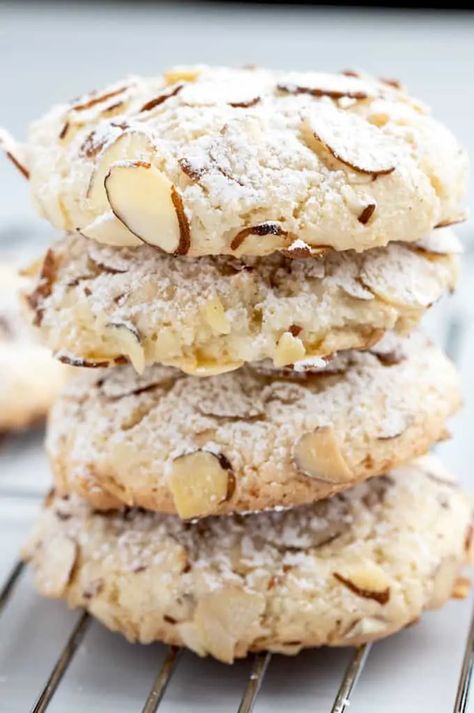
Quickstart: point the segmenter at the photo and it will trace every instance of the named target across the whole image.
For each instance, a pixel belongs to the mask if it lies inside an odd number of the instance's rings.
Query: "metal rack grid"
[[[70,631],[54,665],[31,708],[29,713],[43,713],[47,710],[59,688],[62,680],[79,649],[91,624],[91,618],[87,612],[82,610]],[[370,654],[378,645],[374,643],[365,645],[353,650],[343,675],[335,698],[330,709],[331,713],[347,713],[355,694],[356,688]],[[137,701],[137,710],[141,707],[142,713],[155,713],[165,698],[167,687],[180,663],[182,651],[170,645],[167,650],[164,660],[158,667],[150,690],[144,692],[142,701]],[[469,623],[462,662],[458,677],[457,689],[452,694],[452,713],[467,713],[474,666],[474,608]],[[238,713],[250,713],[253,709],[263,682],[272,660],[272,653],[253,655],[249,674],[237,709]],[[450,313],[444,331],[444,341],[446,349],[452,358],[457,362],[462,348],[467,319],[454,308]],[[0,591],[0,619],[8,603],[15,598],[15,592],[24,575],[25,565],[17,560],[12,567]],[[22,493],[17,491],[16,496],[22,498]],[[0,693],[0,710],[2,701]]]
[[[48,678],[31,709],[31,713],[44,713],[51,702],[88,629],[91,619],[88,613],[83,611],[78,618],[67,639]],[[335,699],[330,713],[347,713],[353,695],[371,650],[375,644],[366,644],[354,650],[343,676]],[[169,646],[164,661],[159,668],[150,690],[144,697],[142,713],[156,713],[164,697],[169,683],[179,663],[181,650],[173,646]],[[474,665],[474,610],[473,612],[465,648],[453,709],[453,713],[466,713]],[[238,709],[238,713],[251,713],[272,658],[271,653],[254,654],[249,676]],[[9,598],[13,596],[17,582],[22,575],[25,565],[18,561],[13,567],[0,593],[0,615]]]

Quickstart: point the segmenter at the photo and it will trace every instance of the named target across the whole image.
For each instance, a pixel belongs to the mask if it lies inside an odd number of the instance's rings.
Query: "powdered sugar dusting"
[[[392,336],[369,352],[346,351],[327,363],[326,368],[304,371],[244,368],[230,373],[204,379],[186,376],[171,368],[151,367],[138,377],[130,366],[107,370],[90,370],[71,382],[52,413],[48,438],[48,450],[66,489],[89,488],[87,473],[103,488],[129,503],[136,502],[148,508],[171,511],[175,510],[168,482],[171,461],[184,454],[203,449],[224,457],[235,477],[235,490],[229,501],[214,503],[216,512],[244,511],[295,505],[327,496],[372,474],[378,474],[388,459],[395,464],[430,446],[444,431],[446,419],[459,405],[459,388],[455,371],[442,353],[417,332],[408,338]],[[302,435],[325,426],[334,428],[335,440],[354,478],[348,483],[326,482],[300,474],[293,456],[294,445]]]
[[[240,231],[264,222],[278,221],[290,240],[300,240],[312,247],[330,246],[340,250],[352,248],[363,250],[393,241],[412,241],[423,237],[436,225],[457,215],[466,183],[467,161],[452,135],[430,117],[422,106],[403,92],[368,76],[349,77],[342,74],[273,72],[263,69],[209,67],[199,66],[151,78],[132,77],[80,99],[78,103],[58,106],[32,127],[28,149],[31,160],[31,183],[38,208],[57,228],[84,230],[112,208],[100,180],[116,161],[142,158],[144,142],[147,146],[147,160],[173,184],[182,201],[190,226],[189,255],[233,254],[232,241]],[[237,254],[265,255],[288,246],[267,237],[246,242]],[[369,222],[360,222],[356,204],[375,205],[377,209]],[[334,152],[332,156],[316,151],[308,142],[308,130]],[[115,238],[123,245],[137,245],[133,234],[118,230]],[[96,240],[106,240],[104,231],[93,234]],[[151,233],[159,233],[161,226],[158,220]],[[132,192],[127,198],[135,209]]]
[[[230,661],[250,650],[267,648],[293,654],[304,646],[349,643],[357,626],[362,630],[360,641],[387,634],[404,626],[449,592],[450,579],[438,588],[436,574],[446,561],[456,565],[446,575],[454,579],[466,556],[463,544],[472,514],[472,505],[453,482],[443,480],[444,470],[431,458],[413,463],[328,500],[286,512],[212,518],[194,523],[183,523],[175,517],[132,510],[103,516],[91,509],[79,498],[50,499],[23,554],[32,561],[39,590],[50,596],[63,597],[75,606],[86,606],[109,626],[141,641],[164,640]],[[356,585],[359,580],[365,583],[364,593],[385,591],[383,600],[357,594],[357,589],[347,587],[340,577]],[[67,559],[74,577],[54,570],[61,551]],[[211,624],[224,616],[226,621],[225,638]],[[237,613],[248,618],[242,627]]]
[[[378,333],[395,328],[405,332],[420,318],[429,304],[455,286],[457,274],[457,258],[449,254],[432,256],[426,252],[414,252],[407,246],[396,244],[362,253],[330,251],[318,258],[291,259],[281,255],[237,260],[231,257],[193,259],[170,257],[146,246],[137,249],[101,246],[78,236],[70,236],[53,247],[56,271],[51,295],[40,302],[43,335],[53,351],[68,351],[76,356],[97,361],[110,361],[125,356],[120,330],[107,329],[108,323],[127,323],[139,334],[146,364],[159,362],[180,367],[189,373],[226,371],[247,362],[275,359],[281,335],[286,332],[297,335],[306,350],[301,359],[324,359],[339,350],[368,347]]]

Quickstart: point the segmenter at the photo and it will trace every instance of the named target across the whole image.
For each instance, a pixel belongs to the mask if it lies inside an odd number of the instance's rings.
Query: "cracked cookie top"
[[[241,259],[225,256],[195,259],[165,255],[150,247],[120,248],[101,245],[72,234],[53,245],[34,269],[34,288],[27,297],[43,339],[60,360],[79,365],[106,365],[129,360],[138,371],[155,363],[167,364],[201,377],[233,370],[248,362],[271,359],[276,367],[294,364],[297,369],[347,349],[367,349],[389,330],[408,332],[432,304],[456,286],[459,243],[450,229],[438,229],[422,242],[393,244],[359,253],[330,251],[319,259],[291,259],[281,254]]]
[[[46,596],[65,598],[71,606],[84,607],[112,629],[122,631],[129,639],[144,642],[159,640],[188,647],[201,655],[209,654],[227,663],[258,649],[294,654],[305,646],[354,645],[385,636],[415,621],[425,608],[438,607],[451,596],[460,569],[472,550],[472,503],[435,459],[424,458],[321,502],[289,511],[209,518],[186,524],[177,518],[132,508],[120,513],[100,514],[78,497],[50,497],[23,555],[31,560],[39,590]]]
[[[108,369],[84,369],[70,381],[55,405],[49,422],[47,446],[59,491],[80,493],[100,510],[138,505],[147,509],[180,514],[183,519],[229,513],[291,507],[324,498],[426,452],[438,439],[446,437],[446,419],[458,408],[460,399],[458,380],[453,364],[423,334],[417,333],[406,339],[389,334],[369,351],[347,351],[322,366],[306,363],[305,370],[275,369],[269,361],[204,379],[188,376],[171,367],[153,366],[138,375],[129,365]]]
[[[326,248],[363,250],[396,241],[413,241],[425,236],[436,225],[457,222],[466,185],[467,157],[451,133],[430,115],[427,109],[398,86],[358,73],[276,72],[258,68],[214,68],[199,66],[175,69],[154,78],[131,77],[55,108],[33,125],[27,146],[18,148],[17,164],[30,174],[33,195],[39,211],[58,228],[77,231],[102,243],[132,246],[147,243],[173,255],[264,255],[278,251],[317,254]],[[10,146],[9,155],[15,159],[15,148]]]

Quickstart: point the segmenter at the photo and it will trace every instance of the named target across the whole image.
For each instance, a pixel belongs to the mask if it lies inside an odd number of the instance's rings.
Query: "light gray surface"
[[[22,137],[28,122],[55,101],[74,96],[130,72],[152,73],[170,64],[194,62],[233,63],[255,62],[280,67],[320,67],[331,69],[359,66],[380,75],[401,77],[456,131],[474,156],[472,116],[474,109],[474,16],[315,10],[194,6],[124,3],[116,5],[17,3],[0,4],[0,123]],[[446,713],[451,711],[472,601],[453,602],[441,612],[428,615],[422,623],[374,647],[350,709],[352,713]],[[23,713],[30,708],[77,616],[59,604],[38,599],[26,574],[0,619],[0,712]],[[50,709],[54,713],[78,713],[86,710],[116,713],[139,711],[164,652],[161,647],[134,647],[93,623]],[[41,449],[41,433],[4,441],[0,454],[0,584],[4,579],[38,506],[38,495],[49,487],[48,465]],[[466,390],[466,408],[453,425],[457,437],[439,450],[472,491],[472,424],[474,420],[474,339],[472,291],[474,256],[466,256],[465,280],[458,296],[437,306],[427,320],[432,335],[455,350]],[[349,652],[306,652],[295,659],[273,658],[255,709],[256,713],[326,713],[332,703]],[[236,711],[249,668],[248,660],[229,668],[185,654],[160,710],[168,713]],[[29,203],[27,183],[5,162],[0,162],[0,247],[34,253],[53,233],[35,217]],[[461,229],[466,239],[470,232],[469,224]]]

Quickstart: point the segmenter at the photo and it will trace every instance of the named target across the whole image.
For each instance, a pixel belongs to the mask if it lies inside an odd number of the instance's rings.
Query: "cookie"
[[[40,327],[45,341],[62,360],[76,364],[105,364],[129,359],[140,372],[148,364],[163,363],[200,376],[233,370],[245,363],[271,358],[276,366],[327,356],[340,350],[369,347],[388,329],[408,332],[434,301],[456,286],[459,243],[450,229],[439,229],[422,242],[408,245],[400,243],[359,253],[332,251],[319,259],[291,259],[280,254],[240,260],[227,256],[195,259],[169,257],[147,246],[133,249],[102,246],[78,236],[65,238],[48,251],[42,266],[37,266],[35,287],[29,298],[35,321]]]
[[[25,287],[25,281],[20,278],[14,265],[7,263],[0,263],[0,433],[20,430],[37,424],[44,420],[46,414],[65,381],[67,368],[53,359],[47,349],[33,342],[29,326],[23,317],[18,294],[19,290]]]
[[[263,255],[278,251],[305,250],[309,255],[326,246],[359,251],[397,241],[411,241],[424,237],[434,226],[457,221],[466,185],[467,157],[451,133],[431,116],[427,108],[398,87],[365,75],[270,71],[263,69],[194,67],[174,70],[154,78],[131,77],[68,103],[56,106],[32,127],[27,147],[18,147],[17,165],[30,175],[33,196],[40,213],[59,229],[75,230],[102,243],[133,246],[148,243],[174,255]],[[15,147],[10,146],[9,155],[15,159]]]
[[[48,429],[47,446],[59,491],[79,493],[99,509],[138,505],[146,509],[178,514],[183,518],[294,506],[322,499],[423,453],[436,441],[445,436],[446,419],[459,407],[460,397],[456,371],[446,357],[422,335],[416,333],[409,338],[387,337],[369,352],[344,352],[320,370],[313,367],[308,371],[276,370],[266,363],[205,379],[196,379],[171,368],[154,366],[139,377],[130,366],[86,372],[72,379],[53,408]]]
[[[441,606],[450,596],[463,563],[468,559],[472,536],[472,503],[433,458],[424,458],[327,500],[290,511],[213,518],[184,524],[178,518],[134,509],[121,514],[99,514],[78,497],[51,496],[23,553],[34,569],[37,587],[43,595],[65,599],[72,607],[83,607],[110,628],[124,633],[129,640],[147,643],[156,640],[190,648],[199,655],[209,654],[228,663],[253,651],[267,650],[294,655],[304,647],[356,645],[388,635],[417,620],[425,609]]]

